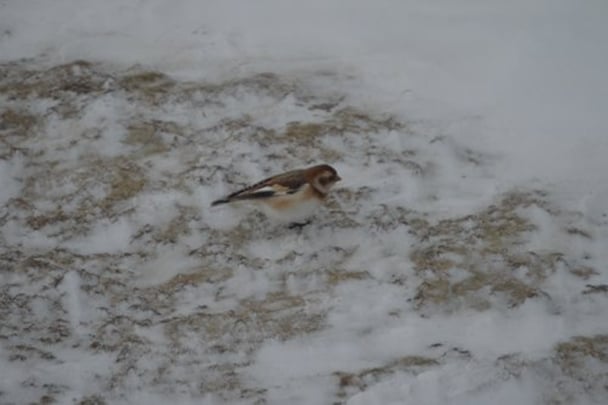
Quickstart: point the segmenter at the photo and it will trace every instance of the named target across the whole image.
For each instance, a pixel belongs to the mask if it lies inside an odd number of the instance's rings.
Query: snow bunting
[[[270,177],[213,202],[211,206],[241,201],[248,201],[256,203],[268,216],[284,222],[290,222],[295,225],[304,225],[302,221],[307,220],[321,204],[332,186],[341,179],[334,168],[326,164],[322,164],[304,169],[290,171]]]

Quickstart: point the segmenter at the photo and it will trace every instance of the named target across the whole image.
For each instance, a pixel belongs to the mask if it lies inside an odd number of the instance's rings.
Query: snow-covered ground
[[[601,0],[231,1],[3,0],[0,11],[0,403],[174,404],[608,404],[608,107],[608,2]],[[321,162],[333,164],[343,179],[313,223],[299,231],[275,224],[257,212],[208,205],[213,199],[270,174]]]

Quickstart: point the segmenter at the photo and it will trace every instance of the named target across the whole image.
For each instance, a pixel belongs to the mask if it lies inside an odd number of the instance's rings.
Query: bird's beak
[[[342,178],[340,176],[336,175],[336,180],[335,181],[337,182],[342,180]]]

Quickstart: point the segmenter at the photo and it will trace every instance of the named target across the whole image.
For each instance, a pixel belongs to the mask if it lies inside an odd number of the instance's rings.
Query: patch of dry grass
[[[519,209],[534,205],[543,207],[545,204],[539,195],[532,193],[512,193],[507,195],[498,203],[489,207],[480,213],[459,218],[442,220],[433,226],[425,221],[411,222],[405,217],[422,243],[411,252],[410,259],[414,265],[414,270],[423,280],[417,289],[415,300],[418,309],[437,305],[447,310],[454,310],[463,306],[485,311],[491,307],[490,296],[499,294],[505,297],[511,306],[518,306],[527,300],[544,294],[540,289],[541,283],[555,271],[555,267],[562,259],[562,254],[555,252],[540,253],[519,251],[520,238],[527,232],[534,230],[534,225],[518,213]],[[451,272],[456,270],[470,274],[457,282],[452,279]],[[523,276],[515,273],[524,268]]]
[[[29,113],[29,112],[15,110],[10,108],[3,111],[0,115],[0,131],[7,131],[14,134],[24,136],[39,123],[40,117]]]
[[[358,281],[370,279],[371,275],[365,271],[346,271],[330,270],[325,272],[327,279],[327,283],[330,285],[337,285],[344,282],[353,281]]]
[[[347,107],[333,112],[324,120],[320,122],[310,123],[297,121],[288,123],[284,132],[274,134],[275,139],[282,141],[288,141],[308,145],[317,140],[318,137],[329,135],[343,135],[347,133],[356,134],[372,134],[387,130],[399,130],[404,128],[404,125],[391,116],[377,116],[351,107]]]
[[[598,271],[590,267],[586,266],[580,266],[573,268],[569,269],[571,274],[572,274],[584,280],[587,280],[593,276],[598,275],[600,275]]]
[[[348,372],[337,371],[332,374],[337,378],[337,397],[342,400],[352,396],[359,392],[365,391],[369,386],[378,382],[383,378],[396,372],[410,372],[416,374],[427,368],[439,365],[439,361],[433,358],[413,355],[415,356],[406,356],[377,367],[367,368],[354,373]]]
[[[171,79],[166,75],[162,73],[154,71],[141,71],[137,70],[129,73],[117,79],[118,86],[123,90],[135,96],[141,101],[151,104],[160,104],[173,94],[176,87],[176,82]]]
[[[168,147],[162,138],[161,133],[181,133],[181,129],[175,123],[154,121],[134,122],[127,127],[127,134],[124,144],[138,147],[139,151],[134,156],[138,158],[166,152]]]
[[[595,392],[598,397],[605,397],[608,384],[608,335],[600,335],[589,336],[577,336],[556,345],[554,349],[556,361],[564,374],[575,381],[582,382],[585,390],[591,392]]]
[[[5,80],[0,80],[0,94],[5,94],[14,99],[24,99],[30,97],[49,98],[60,99],[64,93],[69,92],[77,94],[99,93],[104,91],[104,85],[109,77],[95,70],[94,64],[84,61],[75,61],[70,63],[53,67],[45,70],[29,70],[17,65],[3,65],[0,69]]]
[[[119,203],[130,199],[136,196],[144,187],[146,183],[146,178],[142,169],[134,163],[127,161],[119,161],[107,168],[111,171],[111,178],[108,185],[109,189],[104,199],[100,202],[100,206],[105,212],[110,212],[114,206]]]

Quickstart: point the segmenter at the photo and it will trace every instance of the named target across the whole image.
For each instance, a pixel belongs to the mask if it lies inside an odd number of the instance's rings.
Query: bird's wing
[[[304,170],[295,170],[268,178],[250,186],[240,190],[227,196],[224,200],[229,201],[266,198],[282,196],[292,194],[298,191],[307,184],[307,179],[303,174]]]

